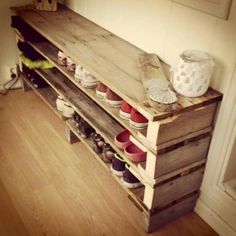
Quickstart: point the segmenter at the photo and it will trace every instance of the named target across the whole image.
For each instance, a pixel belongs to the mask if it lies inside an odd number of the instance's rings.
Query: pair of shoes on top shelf
[[[112,173],[116,175],[117,176],[122,177],[122,183],[128,188],[136,188],[142,186],[142,183],[131,173],[129,169],[129,165],[124,161],[122,157],[121,157],[117,154],[115,154],[113,159],[112,162],[111,169]]]
[[[96,86],[98,82],[98,80],[80,65],[77,64],[76,66],[75,73],[75,80],[82,83],[81,84],[81,85],[86,88],[92,88]]]
[[[94,147],[94,151],[97,153],[102,153],[102,158],[105,163],[111,163],[113,158],[114,158],[114,154],[116,153],[114,149],[112,148],[110,144],[105,142],[104,138],[99,134],[98,133],[94,133],[93,137]]]
[[[96,93],[97,97],[105,101],[109,106],[114,107],[120,107],[123,101],[120,97],[105,85],[102,83],[100,81],[97,85],[96,89]]]
[[[63,116],[66,118],[72,118],[74,113],[74,109],[66,102],[65,101],[59,94],[57,97],[56,104],[56,106],[58,111],[62,112]]]
[[[125,151],[124,152],[124,153],[130,161],[135,162],[141,162],[146,160],[147,153],[143,151],[137,146],[130,141],[130,133],[127,129],[115,136],[115,143],[118,148]]]
[[[87,138],[91,136],[95,131],[79,114],[75,112],[73,116],[73,119],[76,124],[76,126],[81,135],[82,138]]]
[[[71,72],[75,71],[76,66],[72,59],[64,53],[62,51],[58,51],[58,64],[62,66],[65,66],[66,67],[68,71],[73,71]]]
[[[131,127],[135,129],[143,129],[147,127],[148,125],[148,119],[146,118],[140,113],[125,101],[123,101],[121,105],[121,107],[119,111],[119,114],[122,119],[129,120],[130,124]]]

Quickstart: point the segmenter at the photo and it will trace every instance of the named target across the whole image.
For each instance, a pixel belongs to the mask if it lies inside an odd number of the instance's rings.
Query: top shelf
[[[222,94],[210,88],[204,96],[196,98],[189,98],[178,95],[178,105],[175,110],[168,112],[159,112],[155,109],[149,106],[144,90],[137,65],[138,56],[144,52],[131,44],[85,18],[78,14],[61,5],[60,5],[57,12],[46,12],[36,10],[33,6],[12,8],[22,19],[52,43],[58,48],[71,57],[75,62],[84,66],[87,70],[110,88],[116,93],[150,120],[155,121],[177,114],[219,101],[222,99]]]

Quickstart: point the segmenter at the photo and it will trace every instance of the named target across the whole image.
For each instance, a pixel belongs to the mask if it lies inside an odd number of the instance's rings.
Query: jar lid
[[[180,55],[180,59],[181,58],[186,62],[190,62],[188,63],[195,62],[200,63],[202,62],[206,62],[212,60],[212,58],[206,53],[202,51],[198,50],[185,50],[187,51],[183,51]]]

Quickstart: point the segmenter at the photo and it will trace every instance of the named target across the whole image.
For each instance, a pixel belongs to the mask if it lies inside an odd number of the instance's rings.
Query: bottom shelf
[[[83,142],[86,146],[94,155],[94,156],[102,165],[125,190],[128,194],[129,197],[140,210],[145,211],[148,215],[148,211],[143,203],[144,191],[144,187],[142,187],[134,189],[129,189],[125,187],[122,183],[121,178],[120,178],[112,173],[111,170],[111,164],[107,163],[105,163],[102,159],[102,154],[100,154],[96,153],[93,149],[93,142],[92,140],[88,138],[86,139],[82,138],[79,132],[78,131],[74,121],[70,119],[66,121],[66,124],[70,130],[71,131],[79,138],[81,142]]]

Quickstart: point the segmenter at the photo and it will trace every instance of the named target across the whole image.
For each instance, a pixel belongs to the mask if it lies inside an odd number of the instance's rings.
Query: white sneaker
[[[84,76],[83,76],[81,81],[81,85],[86,88],[91,88],[96,87],[96,86],[98,82],[98,80],[88,72],[85,69],[84,72]]]
[[[63,116],[67,118],[72,118],[74,113],[74,109],[67,103],[64,103],[64,105]]]
[[[75,71],[75,75],[74,76],[76,81],[81,82],[81,81],[84,76],[84,70],[82,66],[77,64],[76,67]]]
[[[57,98],[56,102],[56,106],[58,111],[63,112],[64,110],[65,101],[64,101],[62,97],[58,95]]]

